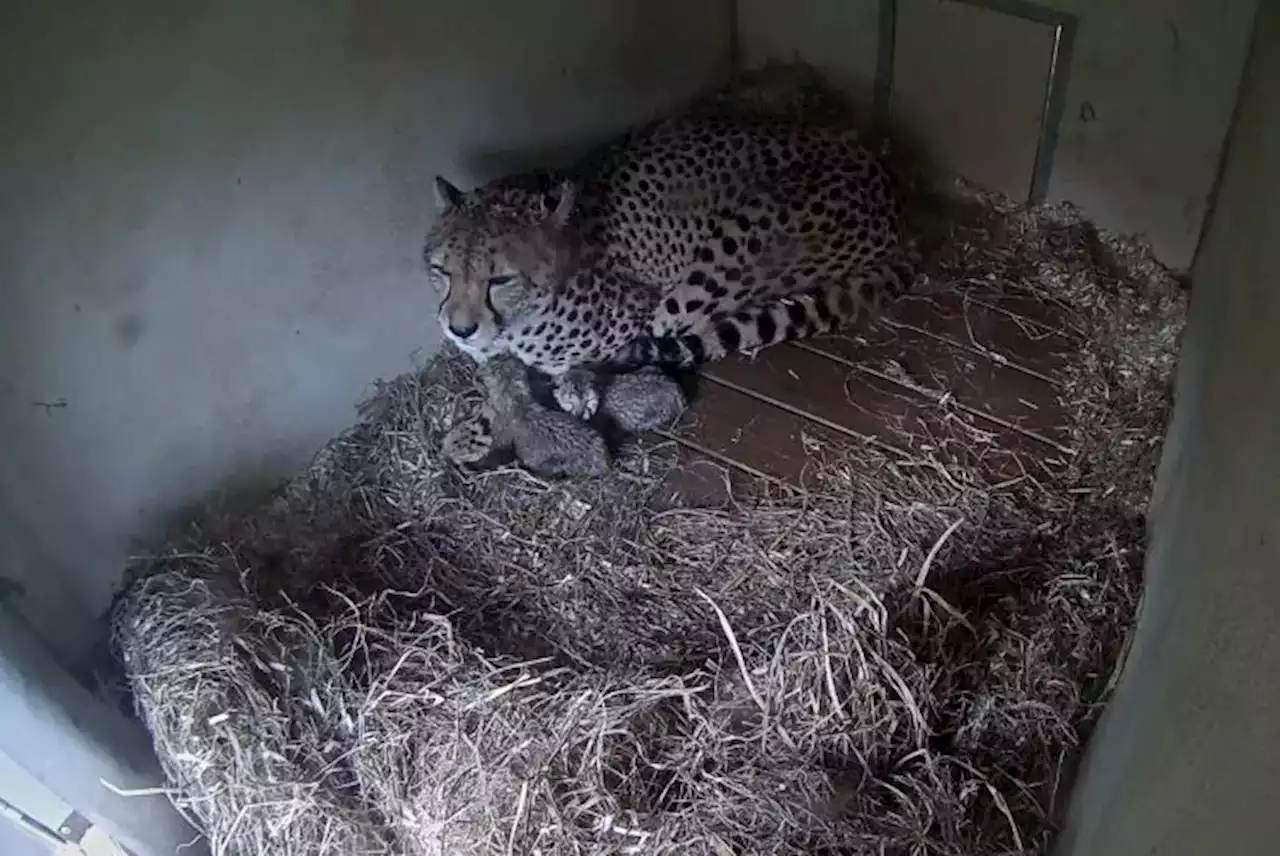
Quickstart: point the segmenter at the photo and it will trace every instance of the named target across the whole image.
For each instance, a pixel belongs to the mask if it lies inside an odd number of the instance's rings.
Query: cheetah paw
[[[600,407],[601,395],[596,385],[594,376],[589,373],[579,373],[571,372],[559,378],[554,389],[554,397],[557,404],[564,412],[583,420],[588,420],[595,416]]]
[[[482,415],[477,415],[456,424],[446,433],[442,443],[442,450],[446,459],[459,466],[475,464],[485,459],[494,449],[494,439],[489,420]]]

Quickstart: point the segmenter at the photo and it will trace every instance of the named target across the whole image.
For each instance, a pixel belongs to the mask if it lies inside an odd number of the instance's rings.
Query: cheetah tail
[[[681,335],[641,338],[632,343],[623,361],[635,365],[659,365],[675,367],[690,367],[718,360],[729,355],[832,332],[856,321],[862,316],[878,314],[885,300],[901,296],[911,284],[914,274],[908,264],[892,263],[872,272],[859,275],[838,284],[826,285],[771,303],[745,307],[713,323],[705,329]]]

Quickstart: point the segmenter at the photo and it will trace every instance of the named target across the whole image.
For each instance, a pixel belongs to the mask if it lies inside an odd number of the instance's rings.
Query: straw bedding
[[[815,445],[804,489],[768,489],[730,507],[655,509],[654,501],[679,458],[674,443],[648,442],[624,454],[615,473],[600,479],[547,483],[514,468],[468,476],[443,463],[440,437],[477,394],[471,365],[451,354],[378,387],[353,425],[264,507],[248,515],[215,513],[131,568],[112,613],[116,649],[179,806],[205,831],[216,854],[998,854],[1046,852],[1070,765],[1107,695],[1138,605],[1146,506],[1168,409],[1185,293],[1141,245],[1096,232],[1068,207],[1026,209],[973,193],[951,208],[929,251],[933,289],[1001,288],[1053,302],[1086,341],[1062,388],[1075,454],[1052,479],[1029,464],[1025,476],[994,484],[972,456],[906,455],[860,443]],[[960,428],[942,444],[975,444],[974,434]]]

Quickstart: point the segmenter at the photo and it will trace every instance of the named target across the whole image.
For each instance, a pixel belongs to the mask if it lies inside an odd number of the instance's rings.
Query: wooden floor
[[[1069,327],[1069,316],[1035,296],[1008,296],[977,284],[931,296],[914,296],[903,300],[876,323],[843,335],[777,346],[760,353],[755,359],[739,358],[710,365],[703,374],[698,397],[689,420],[671,435],[680,443],[686,464],[662,504],[717,504],[734,494],[772,484],[782,489],[804,485],[815,445],[827,440],[875,443],[890,453],[914,457],[926,452],[942,459],[981,456],[980,468],[994,483],[1036,470],[1045,477],[1060,469],[1073,455],[1061,400],[1065,387],[1064,368],[1079,350],[1080,334]]]

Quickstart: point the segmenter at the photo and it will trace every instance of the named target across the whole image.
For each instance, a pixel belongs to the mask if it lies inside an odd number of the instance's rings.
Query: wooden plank
[[[687,446],[682,446],[679,452],[680,458],[679,464],[667,477],[649,505],[655,512],[677,508],[727,508],[738,502],[749,501],[761,495],[759,480],[734,466],[720,462]],[[685,432],[677,432],[671,436],[675,439]]]
[[[975,287],[962,293],[950,290],[931,295],[914,296],[902,299],[885,313],[885,322],[893,329],[903,328],[950,340],[963,348],[987,355],[998,354],[1000,363],[1014,370],[1036,377],[1057,380],[1079,346],[1079,339],[1062,325],[1067,321],[1059,310],[1025,295],[999,294]]]
[[[927,302],[913,299],[908,307],[897,310],[871,327],[797,344],[799,348],[829,356],[870,375],[890,378],[916,388],[929,400],[952,404],[957,411],[982,418],[991,430],[1013,430],[1060,454],[1071,454],[1069,422],[1059,397],[1074,344],[1067,336],[1025,324],[1007,314],[954,297]]]
[[[734,482],[735,492],[739,486],[753,490],[784,490],[807,485],[812,468],[810,454],[820,444],[850,443],[848,436],[761,401],[756,397],[712,382],[708,376],[704,381],[690,421],[672,433],[674,437],[700,456],[739,474],[743,480]]]
[[[845,365],[790,345],[769,348],[754,358],[736,357],[718,362],[704,371],[707,380],[731,388],[766,405],[781,409],[800,419],[856,442],[874,442],[888,451],[906,453],[903,441],[926,432],[922,421],[923,409],[931,404],[928,399],[907,388],[885,384],[861,374]]]
[[[1016,430],[990,423],[962,411],[906,380],[895,379],[871,366],[832,358],[803,343],[767,349],[754,361],[740,359],[723,361],[709,368],[706,379],[726,385],[764,406],[782,410],[832,434],[854,442],[870,442],[888,454],[917,459],[931,457],[977,469],[993,483],[1020,476],[1031,466],[1039,477],[1052,476],[1053,469],[1044,470],[1044,461],[1062,456],[1059,450],[1039,444]]]
[[[976,288],[964,293],[950,292],[906,299],[875,325],[851,333],[766,349],[754,358],[738,356],[706,367],[691,421],[672,436],[684,445],[682,473],[672,476],[671,494],[660,502],[720,506],[784,485],[805,486],[814,453],[821,444],[871,443],[888,454],[915,458],[928,457],[978,468],[993,484],[1029,474],[1038,479],[1053,478],[1073,453],[1058,393],[1077,342],[1070,330],[1063,330],[1043,301]]]

